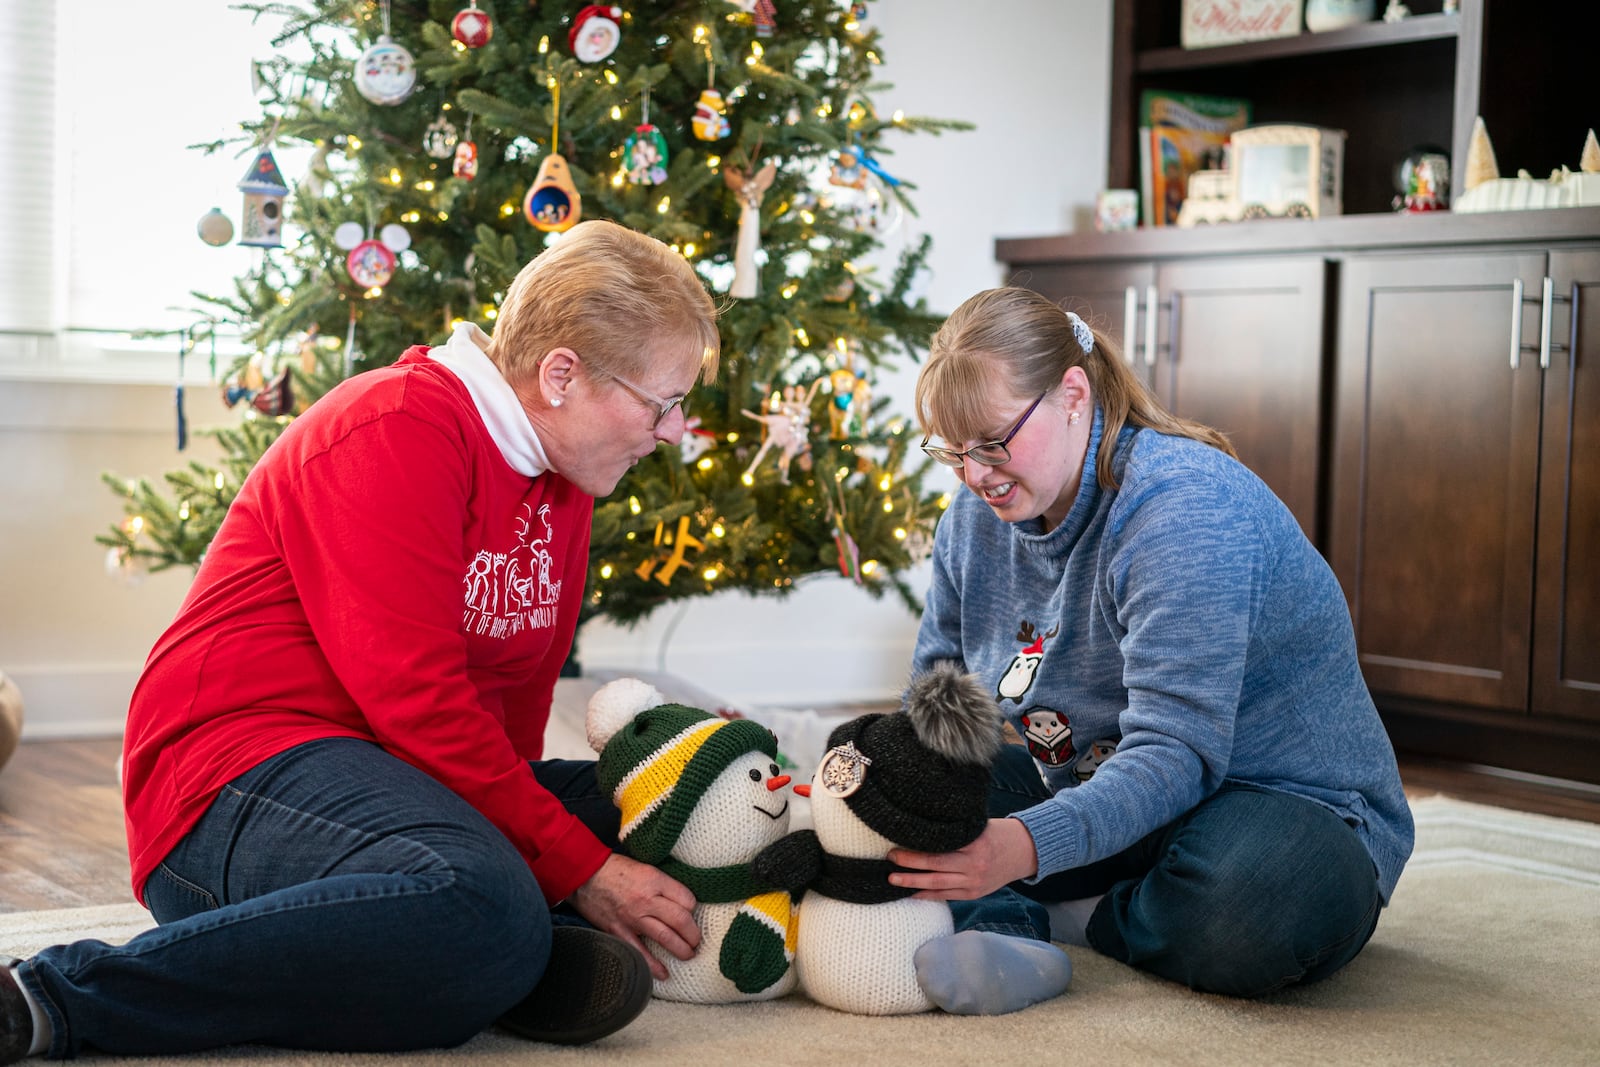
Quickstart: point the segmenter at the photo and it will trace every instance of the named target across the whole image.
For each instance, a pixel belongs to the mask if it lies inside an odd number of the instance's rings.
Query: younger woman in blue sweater
[[[955,469],[965,487],[937,527],[931,584],[914,654],[914,671],[951,659],[986,681],[1025,745],[1009,746],[995,773],[989,827],[974,844],[948,855],[897,851],[890,859],[914,870],[889,880],[955,903],[959,926],[1039,934],[1046,914],[1052,935],[1200,990],[1248,998],[1329,976],[1354,958],[1370,937],[1413,846],[1413,826],[1391,746],[1360,673],[1349,611],[1334,576],[1284,505],[1241,463],[1220,433],[1165,412],[1126,368],[1116,348],[1077,317],[1025,288],[982,292],[962,305],[938,332],[916,386],[916,407],[929,455]],[[1011,1010],[1000,990],[985,1010]],[[961,968],[960,958],[928,963]]]

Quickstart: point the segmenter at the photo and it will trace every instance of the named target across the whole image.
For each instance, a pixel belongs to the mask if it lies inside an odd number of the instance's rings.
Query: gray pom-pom
[[[913,679],[905,691],[903,706],[920,741],[927,747],[956,763],[983,766],[990,766],[1003,744],[1002,719],[990,688],[952,662],[941,660]]]

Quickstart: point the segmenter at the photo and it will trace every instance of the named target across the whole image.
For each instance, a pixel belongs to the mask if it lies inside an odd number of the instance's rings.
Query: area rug
[[[397,1064],[460,1067],[563,1063],[718,1067],[785,1064],[979,1065],[1074,1061],[1110,1067],[1176,1064],[1197,1067],[1252,1065],[1528,1065],[1575,1067],[1600,1064],[1600,827],[1436,797],[1416,801],[1418,848],[1367,950],[1343,972],[1324,983],[1251,1003],[1204,995],[1152,978],[1084,950],[1071,949],[1075,972],[1067,994],[1010,1016],[979,1018],[940,1014],[875,1019],[837,1013],[796,996],[762,1004],[702,1008],[654,1001],[635,1024],[604,1040],[578,1050],[528,1043],[498,1032],[484,1033],[456,1050],[398,1055],[319,1055],[240,1046],[193,1056],[126,1060],[151,1067],[221,1063],[334,1067]],[[141,908],[117,906],[0,915],[0,950],[21,956],[46,944],[92,936],[119,943],[149,925]]]

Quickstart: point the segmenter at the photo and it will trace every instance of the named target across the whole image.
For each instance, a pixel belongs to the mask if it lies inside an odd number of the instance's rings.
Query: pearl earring
[[[1080,421],[1081,413],[1077,411],[1073,411],[1069,413],[1068,419],[1069,425],[1075,425]]]
[[[558,396],[551,399],[550,404],[553,407],[560,407],[562,403],[562,399]]]

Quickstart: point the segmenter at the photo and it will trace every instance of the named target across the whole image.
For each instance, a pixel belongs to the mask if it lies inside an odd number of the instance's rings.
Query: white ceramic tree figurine
[[[758,293],[758,275],[755,259],[759,244],[760,223],[759,210],[764,195],[774,179],[776,171],[775,162],[769,162],[752,176],[734,166],[724,166],[723,173],[726,184],[734,191],[741,207],[735,255],[735,276],[728,295],[738,298],[754,298]]]

